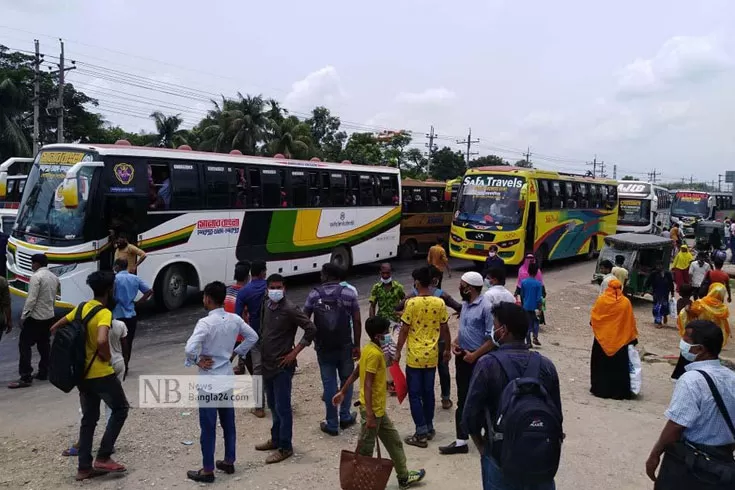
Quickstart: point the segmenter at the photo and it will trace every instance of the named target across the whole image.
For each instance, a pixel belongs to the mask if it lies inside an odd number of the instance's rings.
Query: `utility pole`
[[[60,54],[58,66],[58,72],[51,72],[54,73],[58,73],[59,78],[58,85],[58,95],[56,100],[49,104],[49,108],[52,108],[58,110],[57,119],[57,143],[64,143],[64,94],[65,72],[75,69],[77,66],[65,67],[64,48],[64,43],[62,39],[60,39]],[[73,66],[75,63],[73,60],[72,62]]]
[[[602,161],[599,166],[600,166],[599,177],[604,178],[606,177],[605,170],[605,163],[606,162]]]
[[[721,192],[722,190],[722,184],[723,174],[718,174],[718,184],[717,189],[718,187],[718,192]]]
[[[587,163],[587,165],[591,165],[593,168],[592,172],[592,176],[594,179],[597,175],[597,165],[596,154],[595,156],[592,163]]]
[[[431,165],[434,152],[435,152],[436,148],[434,144],[434,139],[438,137],[434,130],[433,124],[430,128],[430,132],[426,134],[426,138],[428,138],[429,142],[425,144],[428,148],[428,155],[427,159],[429,166]]]
[[[39,138],[40,130],[39,126],[40,108],[40,71],[41,59],[39,42],[36,38],[34,41],[35,48],[34,71],[34,87],[33,110],[33,156],[35,157],[39,150],[40,143]]]
[[[613,167],[613,179],[616,180],[617,180],[617,164],[614,164]]]
[[[525,158],[525,161],[529,163],[530,165],[530,157],[532,154],[530,151],[530,146],[527,147],[527,152],[524,154],[523,154]]]
[[[471,128],[469,128],[468,136],[466,141],[457,141],[457,144],[466,144],[467,148],[466,153],[466,161],[468,168],[470,163],[471,157],[473,155],[478,155],[478,152],[471,152],[471,146],[480,142],[480,139],[472,140]]]
[[[655,169],[647,175],[649,175],[649,180],[653,183],[655,184],[656,182],[657,175],[661,175],[659,174],[658,174],[656,169]]]

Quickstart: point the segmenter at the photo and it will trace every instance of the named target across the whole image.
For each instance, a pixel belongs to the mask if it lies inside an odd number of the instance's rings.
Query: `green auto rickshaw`
[[[726,250],[724,222],[702,220],[695,223],[695,249],[699,252],[709,252],[714,248],[717,250]]]

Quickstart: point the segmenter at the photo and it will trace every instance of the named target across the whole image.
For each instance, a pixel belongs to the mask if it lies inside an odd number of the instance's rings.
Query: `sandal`
[[[103,461],[95,460],[92,467],[96,470],[103,471],[111,473],[121,473],[127,471],[126,467],[116,462],[110,458]]]
[[[404,439],[404,441],[407,445],[409,445],[421,448],[428,448],[427,435],[422,435],[415,434]]]
[[[78,447],[74,446],[69,447],[71,448],[66,449],[62,452],[62,456],[69,457],[77,457],[78,455]]]

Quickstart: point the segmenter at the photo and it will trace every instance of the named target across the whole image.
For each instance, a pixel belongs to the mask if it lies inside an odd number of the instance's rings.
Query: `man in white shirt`
[[[506,279],[506,272],[504,268],[493,268],[486,271],[485,284],[488,288],[486,292],[484,293],[492,308],[503,302],[507,302],[515,304],[515,299],[512,293],[505,287]]]
[[[213,483],[215,478],[214,472],[215,467],[229,474],[234,473],[236,443],[235,414],[232,404],[232,389],[234,385],[234,373],[230,359],[234,350],[234,354],[244,357],[251,348],[258,340],[258,335],[240,316],[224,311],[224,303],[226,296],[226,287],[224,283],[216,281],[204,286],[203,303],[209,314],[198,321],[193,333],[187,342],[185,349],[187,367],[196,364],[199,368],[199,375],[205,379],[200,383],[204,386],[210,385],[210,391],[200,391],[200,399],[199,415],[201,434],[200,440],[204,466],[198,470],[187,471],[187,478],[202,483]],[[215,463],[215,440],[218,414],[224,434],[225,459]],[[242,335],[245,339],[235,348],[238,335]],[[203,398],[215,394],[214,401],[207,401]]]
[[[706,262],[706,255],[699,253],[696,261],[692,262],[689,269],[690,281],[693,288],[693,297],[696,301],[700,296],[700,288],[707,274],[711,269],[710,264]]]
[[[34,254],[31,259],[33,274],[30,279],[27,298],[21,314],[21,323],[22,327],[19,339],[19,371],[20,379],[7,386],[12,389],[30,387],[33,379],[32,356],[32,346],[35,344],[41,358],[35,378],[41,380],[48,380],[48,367],[50,347],[50,328],[54,322],[54,305],[60,285],[58,277],[48,269],[48,258],[43,254]]]
[[[599,273],[604,275],[601,283],[599,295],[601,295],[607,290],[610,280],[617,279],[615,275],[612,274],[613,265],[610,260],[603,260],[600,264],[599,269]]]

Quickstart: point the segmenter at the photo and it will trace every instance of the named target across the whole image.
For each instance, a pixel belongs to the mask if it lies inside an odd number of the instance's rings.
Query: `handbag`
[[[393,467],[393,462],[389,459],[381,458],[380,443],[376,434],[377,459],[371,456],[365,456],[358,453],[357,448],[354,452],[345,450],[341,450],[340,463],[340,484],[342,490],[385,490],[389,480]]]

